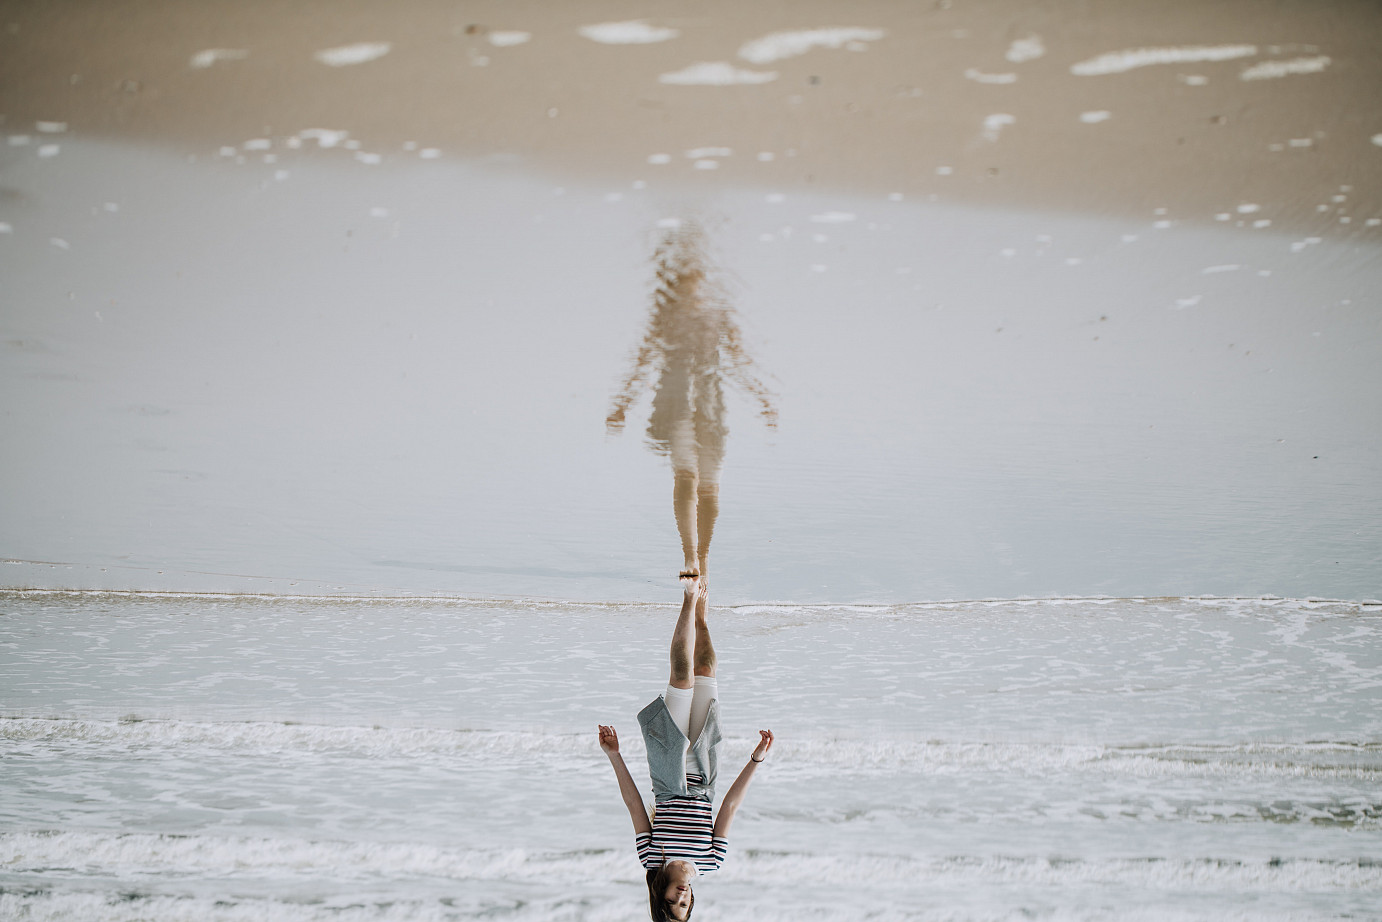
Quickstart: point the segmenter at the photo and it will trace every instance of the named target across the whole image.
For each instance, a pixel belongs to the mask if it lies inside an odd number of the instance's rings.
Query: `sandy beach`
[[[730,183],[773,184],[786,190],[893,192],[966,203],[1206,222],[1254,204],[1250,221],[1353,236],[1367,218],[1381,216],[1382,63],[1372,51],[1382,12],[1368,2],[1143,2],[1014,4],[1009,2],[709,3],[299,3],[251,2],[7,3],[1,16],[0,107],[7,133],[31,132],[36,121],[63,122],[84,136],[147,141],[191,153],[319,128],[348,132],[369,150],[388,154],[408,142],[467,158],[496,158],[602,178],[665,177],[708,191]],[[590,39],[581,28],[630,21],[645,29]],[[683,152],[707,148],[733,151],[702,171]],[[353,47],[333,66],[314,56]]]

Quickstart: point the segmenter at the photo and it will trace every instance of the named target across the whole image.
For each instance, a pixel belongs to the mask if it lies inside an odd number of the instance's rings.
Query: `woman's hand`
[[[774,737],[771,730],[760,730],[760,741],[751,756],[755,761],[762,762],[774,741]]]
[[[619,751],[619,743],[615,729],[611,726],[599,725],[599,741],[601,749],[607,754],[617,754]]]
[[[723,800],[714,824],[712,835],[716,837],[728,838],[730,827],[756,772],[756,763],[763,761],[774,740],[772,730],[760,730],[760,740],[751,755],[751,761],[745,764]]]

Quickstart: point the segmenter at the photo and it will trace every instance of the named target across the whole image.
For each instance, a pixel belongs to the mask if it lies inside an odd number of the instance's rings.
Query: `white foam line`
[[[815,886],[906,885],[910,887],[958,887],[966,884],[987,888],[1001,884],[1073,889],[1100,885],[1155,892],[1180,891],[1323,892],[1377,889],[1382,883],[1382,866],[1368,859],[1266,859],[1254,861],[1218,857],[1053,859],[1045,857],[989,855],[921,857],[880,854],[847,856],[761,851],[745,854],[716,873],[724,880],[783,881],[798,879]]]
[[[378,881],[379,876],[460,880],[540,882],[552,886],[598,879],[627,880],[629,859],[623,847],[555,852],[518,848],[471,849],[406,842],[352,842],[343,840],[137,833],[16,831],[0,834],[0,865],[12,872],[39,875],[57,868],[81,867],[86,874],[114,879],[166,877],[171,870],[181,875],[267,874],[281,879]],[[1018,884],[1084,888],[1096,883],[1132,889],[1193,891],[1310,892],[1373,890],[1382,885],[1382,865],[1364,858],[1241,859],[1212,857],[1050,858],[1043,856],[973,855],[919,856],[888,854],[827,854],[757,849],[740,854],[716,875],[725,880],[796,882],[813,886],[861,885],[921,886]],[[165,918],[140,914],[135,918]]]
[[[129,599],[173,601],[244,601],[295,604],[334,605],[349,604],[398,605],[523,606],[542,609],[641,610],[668,607],[674,603],[619,600],[600,602],[522,597],[470,597],[439,595],[278,594],[272,593],[0,587],[0,598],[69,598],[78,600]],[[1286,598],[1271,596],[1210,596],[1053,596],[1042,598],[987,597],[884,603],[795,602],[779,600],[728,605],[723,608],[746,614],[806,611],[828,612],[839,611],[892,614],[908,610],[941,610],[970,606],[996,607],[1049,605],[1190,604],[1203,606],[1252,604],[1269,608],[1317,608],[1325,606],[1344,606],[1347,613],[1359,613],[1382,609],[1382,599]],[[0,558],[0,564],[35,564],[66,566],[70,564]],[[1322,238],[1306,238],[1300,245],[1319,243]],[[772,203],[782,200],[776,195],[767,197]]]
[[[676,38],[680,34],[678,29],[650,25],[644,20],[630,20],[628,21],[606,22],[578,27],[578,33],[589,40],[604,44],[646,44],[662,42]]]
[[[1073,75],[1090,76],[1120,73],[1150,65],[1223,61],[1256,55],[1259,49],[1254,45],[1218,45],[1214,46],[1191,46],[1140,48],[1107,53],[1072,65],[1070,71]]]
[[[778,75],[776,71],[759,72],[737,68],[728,62],[717,61],[715,62],[698,62],[679,71],[660,74],[658,79],[661,83],[675,85],[727,86],[732,85],[753,85],[766,83],[777,79]]]
[[[16,832],[0,834],[0,864],[13,871],[40,872],[47,868],[79,865],[88,872],[104,872],[118,877],[165,875],[170,867],[182,873],[223,873],[227,868],[295,877],[359,878],[387,874],[438,876],[458,880],[539,880],[549,871],[559,882],[580,873],[609,877],[617,876],[628,859],[622,850],[592,850],[575,854],[509,849],[463,849],[408,843],[317,841],[303,839],[66,832]]]
[[[1382,743],[1362,741],[1254,742],[1222,744],[1172,744],[1124,745],[1012,742],[920,741],[809,737],[779,740],[774,749],[775,760],[797,772],[852,771],[861,773],[907,771],[944,775],[980,770],[1037,775],[1078,771],[1132,777],[1275,777],[1377,779],[1382,773]],[[588,733],[547,734],[531,732],[330,726],[256,722],[201,723],[175,720],[98,720],[82,718],[0,717],[0,738],[11,752],[49,750],[56,744],[73,754],[84,744],[106,761],[124,752],[138,757],[152,749],[236,755],[259,759],[268,755],[418,760],[434,758],[452,765],[466,759],[492,763],[497,760],[532,764],[597,758]],[[747,750],[751,738],[730,737],[727,744]],[[628,742],[628,757],[643,754],[637,737]]]
[[[1331,64],[1331,59],[1327,56],[1297,58],[1285,61],[1265,61],[1249,67],[1240,73],[1240,79],[1245,81],[1282,78],[1290,75],[1318,73],[1323,71]]]
[[[848,44],[882,40],[886,34],[884,29],[853,27],[840,27],[809,30],[775,32],[746,43],[739,48],[738,55],[745,60],[760,65],[804,54],[817,47],[837,49]]]
[[[66,743],[93,744],[109,755],[119,749],[142,751],[150,747],[194,748],[237,753],[292,753],[332,754],[361,757],[415,759],[430,754],[451,759],[463,758],[536,760],[581,758],[592,753],[587,734],[548,734],[434,729],[332,726],[255,722],[204,723],[174,720],[129,718],[118,721],[29,717],[0,717],[0,739],[11,745]],[[632,740],[627,744],[638,750],[639,744]]]
[[[313,57],[321,63],[334,67],[355,65],[375,60],[387,54],[393,46],[388,42],[366,42],[335,47],[314,52]]]

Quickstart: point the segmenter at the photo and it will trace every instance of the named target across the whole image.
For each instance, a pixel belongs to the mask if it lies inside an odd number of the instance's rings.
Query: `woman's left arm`
[[[773,743],[774,738],[771,730],[760,730],[760,741],[726,795],[714,824],[713,835],[719,838],[727,838],[729,829],[749,787],[758,765],[764,760]]]

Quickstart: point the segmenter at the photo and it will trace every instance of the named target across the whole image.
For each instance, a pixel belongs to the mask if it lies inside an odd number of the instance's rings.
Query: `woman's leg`
[[[700,575],[704,578],[708,572],[708,553],[718,512],[718,483],[706,483],[702,480],[697,483],[696,490],[695,524],[697,537],[697,559]]]
[[[697,557],[700,573],[703,579],[708,573],[708,554],[719,509],[718,496],[720,475],[724,455],[723,428],[718,422],[702,420],[698,415],[695,428],[697,444],[696,465],[696,509]]]
[[[672,426],[669,446],[674,478],[674,512],[683,551],[684,562],[681,577],[699,575],[697,545],[698,532],[697,517],[697,490],[699,482],[697,441],[693,421],[688,417],[679,420]]]
[[[671,664],[669,680],[664,699],[668,711],[679,730],[690,739],[695,698],[695,683],[701,680],[693,675],[693,670],[699,670],[699,658],[701,653],[700,626],[704,621],[705,588],[697,577],[682,578],[685,589],[683,602],[672,640],[670,658]],[[705,717],[702,713],[696,732],[704,725]],[[693,643],[692,619],[696,622]]]
[[[700,575],[698,555],[698,476],[694,470],[674,470],[674,512],[683,550],[684,564],[680,575],[683,577]]]
[[[693,676],[693,656],[699,652],[700,642],[700,630],[698,625],[693,634],[693,619],[703,622],[705,590],[696,576],[682,579],[684,586],[684,597],[670,646],[670,671],[668,683],[670,687],[678,689],[692,689],[694,685]],[[713,649],[711,655],[713,661]]]
[[[703,589],[697,600],[695,608],[694,682],[692,699],[690,703],[687,736],[690,743],[695,741],[705,724],[710,703],[717,695],[716,665],[717,660],[706,617],[708,602],[707,594]]]
[[[717,659],[706,618],[708,595],[703,581],[696,599],[694,619],[695,632],[694,651],[694,676],[705,677],[713,678],[716,674]]]

